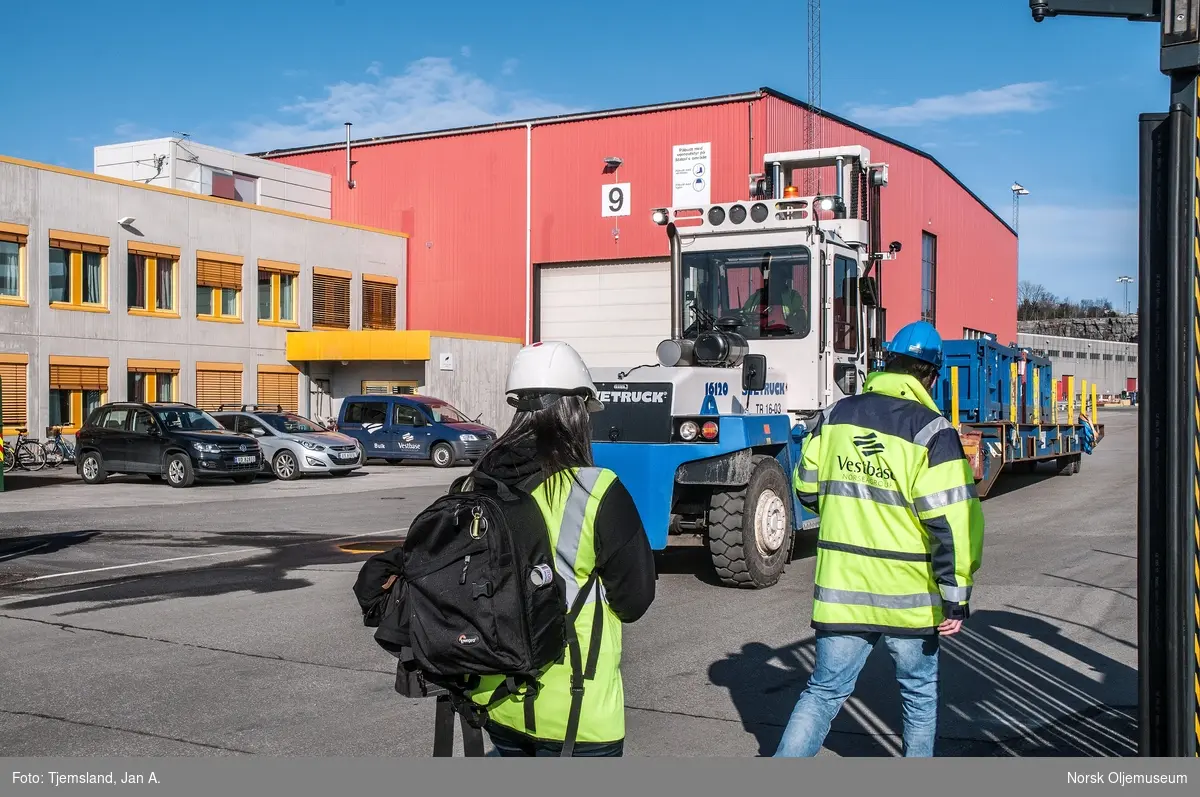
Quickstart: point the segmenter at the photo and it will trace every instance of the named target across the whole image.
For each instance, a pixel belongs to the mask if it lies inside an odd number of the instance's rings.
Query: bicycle
[[[76,454],[74,446],[63,438],[61,427],[50,427],[50,438],[42,446],[45,455],[46,463],[50,468],[57,469],[65,461],[74,462]]]
[[[4,452],[3,466],[4,472],[8,473],[18,468],[30,471],[39,471],[46,465],[45,453],[39,441],[27,437],[28,428],[18,428],[17,433],[17,438],[14,444],[10,445],[5,441],[3,448]]]

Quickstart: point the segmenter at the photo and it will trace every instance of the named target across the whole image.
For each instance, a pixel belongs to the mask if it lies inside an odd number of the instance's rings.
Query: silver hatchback
[[[328,429],[313,421],[293,413],[285,412],[282,407],[266,408],[255,405],[243,405],[236,412],[223,406],[212,415],[228,430],[252,435],[259,441],[263,454],[264,470],[269,470],[280,480],[295,480],[306,474],[321,473],[344,476],[362,467],[364,458],[361,446],[355,439]]]

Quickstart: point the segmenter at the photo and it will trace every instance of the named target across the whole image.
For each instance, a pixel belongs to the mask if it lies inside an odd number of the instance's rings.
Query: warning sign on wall
[[[676,207],[709,204],[711,195],[711,143],[700,143],[699,144],[677,145],[673,147],[673,184],[672,205]]]

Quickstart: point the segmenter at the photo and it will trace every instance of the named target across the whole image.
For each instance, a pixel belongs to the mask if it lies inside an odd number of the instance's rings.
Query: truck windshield
[[[806,246],[777,247],[685,253],[682,257],[683,293],[682,311],[685,337],[694,337],[705,320],[733,319],[738,323],[737,331],[747,339],[780,338],[800,339],[810,335],[811,253]]]

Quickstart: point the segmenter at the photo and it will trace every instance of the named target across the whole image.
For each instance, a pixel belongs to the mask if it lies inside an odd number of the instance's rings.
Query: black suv
[[[252,483],[262,466],[262,455],[257,440],[251,436],[229,432],[212,416],[190,404],[168,403],[113,402],[103,405],[92,412],[77,435],[77,471],[87,484],[101,483],[112,473],[141,473],[156,481],[165,478],[172,487],[190,487],[196,478],[229,478],[238,483]]]

